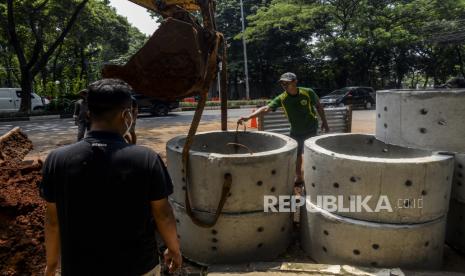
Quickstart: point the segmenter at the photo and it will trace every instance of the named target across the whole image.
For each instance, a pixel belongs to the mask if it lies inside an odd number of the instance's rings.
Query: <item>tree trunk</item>
[[[426,75],[425,77],[425,81],[423,85],[423,88],[426,88],[427,85],[429,80],[429,75]]]
[[[31,74],[29,70],[25,69],[21,69],[21,89],[22,87],[21,97],[20,112],[23,112],[29,114],[31,110],[31,103],[32,83],[33,79]]]
[[[402,80],[404,76],[402,75],[404,74],[398,74],[396,82],[396,89],[401,89],[402,87]]]
[[[44,89],[45,93],[46,92],[45,90],[47,85],[47,81],[48,71],[46,67],[44,67],[41,71],[41,77],[42,85]]]
[[[238,88],[238,80],[237,82],[238,76],[238,72],[239,71],[235,70],[234,77],[234,84],[235,98],[234,98],[235,100],[239,100],[240,96]]]
[[[348,70],[346,64],[342,64],[342,69],[337,76],[337,85],[340,87],[345,87],[347,86],[348,74]]]
[[[57,80],[59,76],[60,74],[61,76],[61,70],[59,75],[57,72],[57,66],[58,60],[62,52],[63,45],[60,45],[58,49],[56,54],[55,55],[52,68],[52,78],[53,80]]]
[[[6,83],[7,87],[13,87],[13,83],[12,72],[11,73],[12,69],[11,54],[10,56],[7,52],[5,59],[6,69],[7,76]]]
[[[415,74],[412,70],[412,75],[410,84],[410,88],[413,89],[414,89],[415,79]]]
[[[465,73],[464,64],[462,56],[460,47],[462,46],[457,45],[456,48],[455,47],[457,53],[459,65],[460,71],[462,75],[462,77],[464,77],[465,79]]]

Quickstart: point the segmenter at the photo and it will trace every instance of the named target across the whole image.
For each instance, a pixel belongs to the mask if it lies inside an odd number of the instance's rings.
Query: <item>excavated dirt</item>
[[[42,162],[40,160],[24,162],[19,164],[6,162],[0,163],[0,276],[21,275],[43,275],[45,263],[45,257],[43,227],[44,221],[45,202],[39,196],[38,184],[41,179],[41,174]]]
[[[15,128],[8,132],[4,135],[0,137],[0,161],[8,162],[10,161],[16,163],[21,162],[24,158],[33,148],[32,142],[28,138],[19,128]]]

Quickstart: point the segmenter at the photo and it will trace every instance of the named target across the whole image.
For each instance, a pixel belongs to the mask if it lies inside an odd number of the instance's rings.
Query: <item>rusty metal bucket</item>
[[[123,80],[130,84],[136,92],[161,99],[166,100],[172,100],[190,96],[200,94],[206,70],[208,55],[212,44],[207,32],[196,26],[186,22],[171,18],[168,18],[159,28],[143,47],[124,66],[110,65],[106,65],[101,72],[104,78],[118,78]]]

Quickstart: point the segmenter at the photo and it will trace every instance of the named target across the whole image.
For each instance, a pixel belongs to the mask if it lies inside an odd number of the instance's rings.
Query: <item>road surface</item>
[[[17,126],[19,126],[29,137],[32,141],[35,148],[32,154],[42,158],[51,150],[59,146],[74,143],[77,132],[77,126],[74,125],[74,119],[50,119],[48,120],[20,121],[21,122],[0,122],[0,135]],[[136,131],[139,138],[140,144],[152,147],[160,152],[164,152],[164,145],[169,139],[178,135],[186,134],[193,117],[195,111],[188,111],[186,112],[175,112],[163,117],[156,117],[146,114],[142,114],[138,117]],[[375,111],[371,110],[367,111],[362,110],[353,112],[353,132],[374,133]],[[221,114],[219,110],[205,110],[202,117],[201,125],[199,131],[217,130],[220,129]],[[235,127],[235,122],[239,117],[247,115],[251,113],[253,109],[228,109],[229,127],[231,129]]]

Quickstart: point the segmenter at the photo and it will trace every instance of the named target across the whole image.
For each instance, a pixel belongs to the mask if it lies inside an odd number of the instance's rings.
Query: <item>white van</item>
[[[19,110],[21,101],[21,88],[0,88],[0,112],[15,112]],[[31,110],[40,110],[45,108],[46,102],[38,95],[34,93],[31,93]]]

